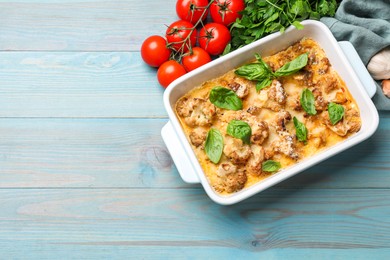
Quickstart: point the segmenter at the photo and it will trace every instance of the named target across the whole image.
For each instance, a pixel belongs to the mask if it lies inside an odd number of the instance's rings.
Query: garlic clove
[[[382,90],[385,95],[389,98],[390,98],[390,80],[383,80],[382,83]]]
[[[388,79],[390,79],[390,46],[382,50],[372,57],[367,66],[367,68],[373,78],[377,80]]]

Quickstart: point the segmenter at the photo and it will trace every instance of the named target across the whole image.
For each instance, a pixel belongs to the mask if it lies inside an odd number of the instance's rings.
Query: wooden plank
[[[64,187],[123,188],[142,187],[189,188],[194,187],[183,182],[180,178],[160,135],[161,128],[168,121],[164,119],[106,119],[38,118],[34,119],[28,118],[15,119],[7,118],[0,118],[0,187],[6,188],[27,187]],[[378,130],[372,138],[278,185],[281,189],[294,188],[389,188],[390,178],[390,142],[388,135],[390,128],[390,117],[383,117]]]
[[[258,196],[229,207],[217,205],[209,200],[200,189],[150,189],[64,190],[35,190],[11,189],[0,191],[0,202],[2,206],[0,213],[0,245],[2,258],[12,259],[27,255],[36,258],[51,258],[65,255],[67,259],[76,257],[89,258],[108,256],[120,259],[136,256],[140,258],[163,258],[214,257],[221,258],[264,257],[289,259],[296,257],[315,258],[319,256],[329,259],[351,257],[362,259],[371,259],[374,253],[376,258],[387,259],[390,255],[390,223],[387,217],[390,211],[390,190],[298,189],[277,190],[271,189]]]
[[[0,117],[166,117],[166,113],[162,103],[164,89],[158,83],[156,77],[156,69],[150,67],[143,63],[139,53],[111,52],[95,52],[91,53],[67,52],[0,52]]]
[[[69,1],[47,0],[2,1],[0,3],[0,50],[44,50],[101,51],[138,51],[144,39],[152,34],[165,35],[166,26],[178,19],[175,10],[175,0],[164,1],[164,5],[159,1],[117,0],[113,1],[101,0],[75,0]]]
[[[161,138],[160,130],[167,120],[139,120],[117,119],[30,119],[0,119],[0,180],[0,187],[153,187],[166,186],[171,187],[184,186]]]

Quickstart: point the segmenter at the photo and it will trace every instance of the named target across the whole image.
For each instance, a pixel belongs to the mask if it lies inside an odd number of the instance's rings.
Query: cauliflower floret
[[[325,57],[320,60],[319,65],[320,69],[318,70],[318,74],[322,75],[323,74],[327,73],[328,72],[330,67],[331,67],[331,65],[328,58]]]
[[[337,91],[335,95],[335,98],[331,101],[338,104],[343,104],[348,101],[347,100],[346,96],[343,91]]]
[[[265,159],[265,152],[262,146],[257,145],[253,145],[251,146],[252,154],[247,164],[247,171],[255,175],[260,175],[262,172],[262,163]]]
[[[249,91],[249,89],[247,85],[234,81],[230,83],[229,82],[228,87],[234,91],[239,98],[243,98],[248,95]]]
[[[328,103],[324,98],[321,91],[317,88],[314,88],[312,92],[314,96],[315,100],[315,107],[316,111],[323,111],[327,109]]]
[[[285,131],[286,129],[286,124],[292,119],[291,115],[288,111],[284,110],[283,110],[279,112],[276,117],[276,127],[277,131]]]
[[[361,121],[359,112],[355,109],[352,108],[348,109],[347,109],[345,117],[348,122],[349,130],[350,133],[354,133],[359,131],[361,127]]]
[[[225,191],[229,193],[235,192],[240,190],[244,187],[247,180],[247,176],[245,171],[239,169],[234,165],[230,163],[221,163],[218,168],[217,173],[217,180],[218,180],[213,186],[216,191],[221,192]]]
[[[308,136],[309,142],[314,145],[313,146],[318,148],[325,145],[327,140],[328,136],[329,135],[325,125],[320,122],[322,121],[313,120],[311,120],[315,118],[311,117],[310,117],[306,119],[305,124],[308,130]]]
[[[257,115],[260,111],[262,109],[256,106],[252,106],[248,108],[246,112],[252,115]]]
[[[263,121],[259,122],[257,122],[252,125],[252,129],[251,142],[255,144],[261,144],[268,138],[269,134],[269,128],[267,122]]]
[[[204,126],[211,125],[214,116],[216,112],[215,106],[208,101],[204,99],[198,98],[193,98],[189,99],[183,99],[179,101],[176,108],[179,115],[183,117],[186,124],[190,126]]]
[[[224,147],[223,152],[229,159],[233,164],[237,165],[241,164],[245,164],[249,158],[251,154],[251,151],[249,145],[244,144],[241,139],[234,138],[229,136],[225,136],[225,143]]]
[[[281,110],[283,105],[286,103],[287,99],[287,95],[284,89],[281,84],[278,80],[273,80],[271,86],[266,90],[267,92],[267,100],[265,100],[264,108],[268,108],[272,110],[272,111],[276,111],[276,112]]]
[[[323,92],[328,93],[329,93],[337,88],[338,84],[337,78],[332,74],[326,74],[318,77],[317,81],[315,82],[317,86],[319,86],[322,90]]]
[[[269,129],[268,125],[266,121],[258,121],[257,117],[253,116],[248,113],[246,113],[241,117],[246,119],[244,120],[250,125],[252,132],[251,139],[251,143],[257,144],[260,145],[268,138],[269,134]]]
[[[207,134],[207,132],[200,128],[198,128],[191,131],[191,133],[189,135],[190,140],[192,144],[196,147],[197,147],[201,146],[204,142],[206,138]]]
[[[278,152],[283,154],[295,160],[299,159],[299,155],[296,150],[295,139],[293,135],[286,131],[278,131],[279,138],[273,142],[271,146],[275,152]]]
[[[303,69],[295,74],[294,74],[293,78],[299,82],[302,85],[309,87],[313,86],[313,73],[310,71]]]
[[[333,126],[331,122],[328,113],[322,113],[322,116],[326,126],[335,133],[340,136],[345,136],[349,133],[353,133],[359,131],[361,127],[361,123],[359,115],[359,113],[356,109],[352,108],[348,108],[345,112],[344,118],[342,119],[334,125]]]
[[[268,97],[272,100],[276,102],[281,105],[284,104],[285,104],[287,95],[286,94],[286,93],[280,82],[276,80],[273,80],[270,88],[268,93]]]

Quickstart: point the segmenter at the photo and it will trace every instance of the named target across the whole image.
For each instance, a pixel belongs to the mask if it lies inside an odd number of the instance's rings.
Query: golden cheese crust
[[[291,75],[274,79],[269,87],[256,91],[256,82],[246,79],[235,74],[234,69],[217,78],[210,80],[195,88],[178,100],[176,104],[176,112],[185,133],[211,185],[215,191],[222,195],[226,195],[248,187],[273,174],[262,170],[261,164],[267,160],[279,161],[283,169],[309,157],[347,138],[360,130],[361,125],[360,112],[356,103],[342,80],[333,68],[321,47],[313,40],[309,38],[305,38],[281,52],[262,58],[274,72],[303,53],[308,53],[308,61],[306,66],[298,72]],[[242,109],[237,111],[228,110],[216,107],[209,101],[209,92],[216,86],[232,89],[242,101],[243,105]],[[216,164],[210,161],[205,152],[204,146],[206,138],[206,133],[212,128],[217,129],[221,132],[224,139],[224,145],[221,160]],[[227,126],[232,119],[244,121],[251,127],[252,133],[249,144],[227,134]],[[309,115],[302,107],[300,100],[300,94],[305,87],[313,93],[317,114]],[[344,117],[337,123],[333,125],[330,120],[327,106],[330,102],[342,105],[345,112]],[[292,118],[295,117],[306,126],[308,133],[306,142],[298,142]]]

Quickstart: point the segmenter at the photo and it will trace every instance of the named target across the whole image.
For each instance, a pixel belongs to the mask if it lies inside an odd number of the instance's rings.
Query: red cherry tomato
[[[199,36],[199,45],[211,55],[217,55],[221,54],[224,50],[226,46],[230,41],[231,37],[230,33],[227,27],[221,24],[217,23],[209,23],[204,26],[200,31]]]
[[[240,12],[244,10],[245,9],[245,5],[244,0],[216,0],[211,4],[210,8],[210,12],[212,19],[214,22],[223,24],[227,26],[236,21],[236,19],[241,17],[241,16]]]
[[[162,64],[159,68],[157,72],[157,77],[160,84],[165,88],[172,82],[176,79],[185,74],[186,74],[186,71],[183,66],[178,63],[178,62],[173,60],[169,60]]]
[[[171,52],[171,50],[166,47],[167,43],[165,39],[162,37],[157,35],[153,35],[144,40],[144,41],[141,47],[141,56],[145,63],[153,67],[158,67],[163,63],[169,59]]]
[[[189,46],[193,47],[196,43],[196,30],[193,25],[190,22],[182,20],[178,20],[170,25],[167,29],[166,32],[166,36],[168,43],[170,43],[171,47],[175,49],[177,51],[181,51],[186,52],[189,48]]]
[[[192,49],[192,53],[188,53],[183,57],[182,62],[183,65],[187,72],[191,71],[211,61],[211,58],[209,54],[203,49],[199,47],[193,47]]]
[[[202,21],[206,19],[208,13],[208,9],[206,9],[206,8],[208,4],[208,0],[178,0],[176,4],[176,12],[179,18],[186,21],[190,22],[194,24],[202,17]]]

